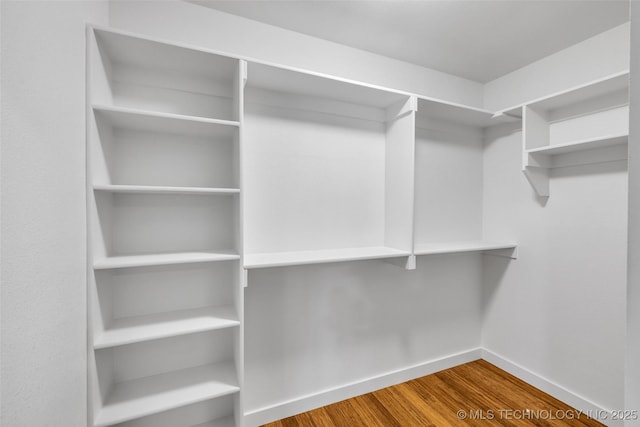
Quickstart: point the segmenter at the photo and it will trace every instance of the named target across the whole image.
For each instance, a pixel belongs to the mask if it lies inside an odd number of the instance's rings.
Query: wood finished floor
[[[604,426],[556,399],[483,360],[478,360],[427,376],[330,405],[265,425],[265,427],[408,427],[431,426],[439,427],[452,426]],[[463,411],[464,417],[458,417],[458,411]]]

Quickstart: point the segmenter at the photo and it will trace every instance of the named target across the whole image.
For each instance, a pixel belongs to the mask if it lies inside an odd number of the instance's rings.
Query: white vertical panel
[[[531,149],[549,145],[550,141],[550,135],[549,124],[544,113],[527,106],[528,107],[524,107],[523,116],[524,138],[524,145],[525,149]]]
[[[240,261],[236,263],[234,278],[232,282],[236,310],[240,325],[234,330],[234,359],[240,391],[234,398],[234,417],[236,427],[244,427],[244,304],[244,285],[245,273],[242,267],[244,258],[244,201],[245,195],[243,181],[244,150],[243,146],[244,134],[244,90],[247,78],[247,63],[241,59],[238,63],[234,81],[234,108],[239,127],[234,147],[236,155],[235,170],[236,181],[241,193],[236,200],[236,231],[235,235],[236,249],[240,255]]]
[[[415,124],[415,98],[408,98],[406,103],[414,106],[398,118],[394,118],[387,122],[386,139],[385,174],[385,246],[411,251],[413,247],[414,203]]]
[[[627,327],[625,363],[625,397],[624,408],[630,410],[636,410],[640,409],[640,343],[640,265],[637,261],[640,257],[640,3],[631,1],[631,41],[630,124],[628,161],[629,179],[628,255],[627,302]],[[624,426],[640,426],[640,419],[626,421]]]

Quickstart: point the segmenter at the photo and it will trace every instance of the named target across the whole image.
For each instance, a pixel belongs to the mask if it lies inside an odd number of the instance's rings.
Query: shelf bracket
[[[243,87],[246,86],[247,80],[248,79],[247,62],[244,60],[239,60],[240,73],[242,85]]]
[[[487,251],[483,251],[483,254],[486,255],[498,257],[508,258],[514,260],[518,259],[518,247],[514,247],[516,248],[500,249],[493,250]]]
[[[536,192],[538,196],[543,197],[549,197],[549,177],[547,169],[529,166],[527,166],[522,170],[525,176],[529,182]]]
[[[389,264],[402,268],[406,270],[416,270],[416,255],[410,255],[404,259],[404,257],[392,258],[383,259],[383,261]]]
[[[243,288],[246,288],[248,285],[248,271],[246,268],[242,268],[241,271],[241,283]]]
[[[386,122],[392,122],[401,118],[413,112],[417,111],[417,97],[413,96],[409,96],[406,100],[402,100],[394,104],[387,108],[386,113]]]

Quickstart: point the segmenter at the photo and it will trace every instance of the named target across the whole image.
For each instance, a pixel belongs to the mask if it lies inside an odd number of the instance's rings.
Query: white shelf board
[[[385,108],[409,98],[409,95],[402,93],[362,84],[354,81],[344,80],[309,72],[297,71],[279,67],[274,67],[253,62],[249,64],[247,86],[291,94],[329,99],[353,104],[362,105],[378,108]]]
[[[313,264],[350,261],[374,259],[393,258],[411,256],[410,252],[387,247],[361,247],[357,248],[350,248],[322,250],[284,252],[264,253],[246,254],[244,258],[244,268],[249,269]]]
[[[597,80],[546,96],[503,110],[499,113],[521,115],[523,106],[530,106],[543,111],[553,110],[582,102],[594,98],[626,89],[629,87],[629,70],[617,73]]]
[[[234,251],[226,250],[220,251],[205,251],[187,252],[167,253],[136,255],[131,255],[113,256],[101,259],[95,260],[93,266],[95,270],[104,269],[110,269],[149,266],[179,264],[236,260],[241,257]]]
[[[128,129],[170,134],[202,136],[207,137],[232,139],[234,133],[239,126],[239,122],[194,116],[159,112],[114,106],[100,105],[94,105],[93,109],[97,118],[105,120],[114,127]]]
[[[628,140],[628,135],[614,135],[605,137],[597,138],[547,146],[528,150],[527,153],[532,154],[538,154],[553,155],[595,149],[627,144]]]
[[[218,307],[208,307],[168,312],[142,316],[134,316],[114,320],[107,330],[94,339],[94,349],[101,349],[164,338],[238,326],[240,323],[236,312],[233,306],[220,306]]]
[[[117,193],[158,194],[237,194],[241,191],[236,188],[216,188],[194,187],[151,186],[141,185],[125,185],[97,184],[93,186],[95,191],[101,191]]]
[[[227,362],[190,368],[115,384],[113,390],[107,398],[105,406],[97,413],[94,422],[95,427],[104,427],[128,421],[146,416],[238,392],[239,388],[235,370],[233,363]]]
[[[514,243],[506,242],[466,241],[461,241],[459,242],[447,242],[439,243],[417,244],[414,251],[415,255],[429,255],[470,252],[474,252],[509,249],[514,249],[518,246]]]
[[[200,424],[191,427],[235,427],[235,420],[233,416],[228,416],[230,417],[226,417],[211,421]]]
[[[517,121],[518,119],[513,117],[502,115],[496,115],[490,111],[478,108],[422,97],[418,97],[418,109],[417,113],[418,117],[425,117],[430,119],[439,120],[470,126],[483,128],[498,124]]]
[[[196,76],[203,76],[232,84],[237,65],[237,59],[219,55],[206,50],[184,45],[176,44],[122,32],[109,30],[103,28],[93,27],[97,40],[101,47],[113,62],[137,65],[145,68],[166,70],[173,73],[183,73]]]

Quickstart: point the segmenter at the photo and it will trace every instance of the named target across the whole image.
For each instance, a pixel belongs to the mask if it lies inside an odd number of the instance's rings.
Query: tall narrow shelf
[[[628,137],[628,71],[612,75],[575,88],[538,99],[524,105],[509,109],[508,114],[521,114],[523,118],[523,172],[539,197],[546,197],[550,196],[549,181],[549,169],[560,167],[626,159],[626,145]]]
[[[89,287],[90,348],[89,354],[90,416],[95,427],[131,422],[171,425],[171,412],[180,411],[180,418],[202,421],[193,405],[211,403],[218,406],[216,419],[234,420],[232,425],[242,426],[243,331],[242,254],[240,213],[242,209],[240,166],[244,62],[207,51],[100,28],[88,28],[87,198],[90,242]]]
[[[246,207],[245,212],[245,268],[310,264],[351,260],[403,257],[411,257],[413,178],[413,129],[415,98],[405,94],[310,73],[251,63],[248,70],[244,129],[247,146],[244,173]]]

